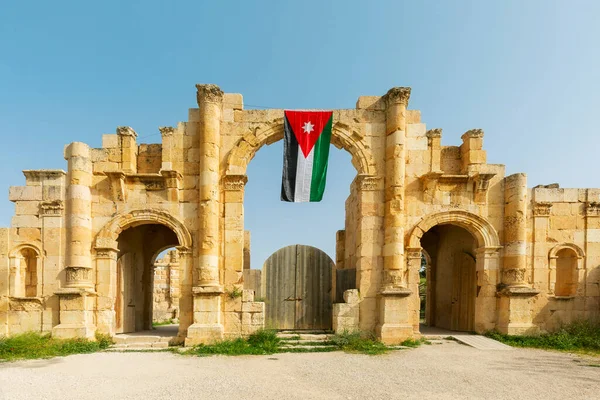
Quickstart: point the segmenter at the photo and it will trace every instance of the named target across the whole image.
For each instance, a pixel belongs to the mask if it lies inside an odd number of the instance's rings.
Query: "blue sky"
[[[25,184],[22,169],[67,168],[62,156],[63,144],[79,140],[100,148],[102,133],[114,133],[116,125],[130,125],[138,132],[141,142],[159,142],[158,127],[186,120],[188,108],[195,107],[195,83],[217,83],[224,91],[242,93],[246,104],[280,108],[353,108],[359,95],[382,95],[392,86],[412,86],[410,108],[419,109],[429,128],[444,128],[443,145],[459,145],[461,134],[471,128],[484,128],[488,162],[506,164],[508,173],[527,172],[530,186],[558,182],[564,187],[600,187],[598,131],[600,80],[600,2],[592,1],[344,1],[99,1],[0,1],[0,174],[0,226],[8,226],[15,207],[7,200],[8,186]],[[323,204],[286,204],[279,202],[282,148],[279,143],[261,149],[249,166],[246,199],[246,227],[252,231],[252,267],[260,267],[269,254],[287,244],[302,243],[318,246],[334,257],[335,231],[344,227],[344,202],[355,173],[348,154],[332,147],[328,185]]]

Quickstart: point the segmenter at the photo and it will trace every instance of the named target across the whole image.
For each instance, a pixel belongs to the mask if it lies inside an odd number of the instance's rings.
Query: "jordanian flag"
[[[332,128],[332,111],[285,111],[284,136],[284,155],[281,200],[291,202],[317,202],[322,200],[326,181],[329,150]]]

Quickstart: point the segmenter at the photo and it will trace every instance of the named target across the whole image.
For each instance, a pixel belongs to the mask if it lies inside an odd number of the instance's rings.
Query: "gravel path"
[[[282,354],[269,356],[215,357],[192,357],[161,353],[100,353],[51,359],[0,364],[0,400],[32,399],[144,399],[286,399],[421,399],[545,399],[600,399],[600,368],[589,365],[600,365],[600,358],[584,358],[562,353],[517,349],[513,351],[481,351],[451,342],[395,352],[380,357],[342,353]]]

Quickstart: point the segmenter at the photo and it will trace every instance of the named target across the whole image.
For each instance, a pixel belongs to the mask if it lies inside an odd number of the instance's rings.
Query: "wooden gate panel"
[[[332,273],[334,265],[331,259],[323,252],[315,248],[306,246],[297,246],[296,281],[296,324],[295,329],[331,329],[332,319]]]
[[[269,257],[263,266],[262,279],[263,283],[262,288],[265,298],[266,324],[267,328],[282,329],[331,329],[332,319],[332,275],[334,268],[334,263],[325,253],[318,249],[312,247],[299,245],[292,245],[279,250]]]
[[[295,301],[294,301],[296,290],[296,250],[295,246],[290,246],[279,250],[269,257],[265,263],[263,268],[263,272],[265,281],[264,291],[266,299],[265,309],[266,313],[266,327],[278,329],[294,329],[295,325]]]

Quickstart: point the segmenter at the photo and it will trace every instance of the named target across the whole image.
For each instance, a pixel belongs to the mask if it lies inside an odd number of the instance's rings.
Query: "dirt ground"
[[[362,399],[545,399],[600,399],[600,358],[588,358],[564,353],[519,349],[508,351],[481,351],[453,342],[443,344],[422,346],[418,349],[397,351],[379,357],[344,353],[280,354],[268,356],[227,357],[223,356],[193,357],[162,353],[103,353],[0,364],[0,400],[33,399],[236,399]]]

